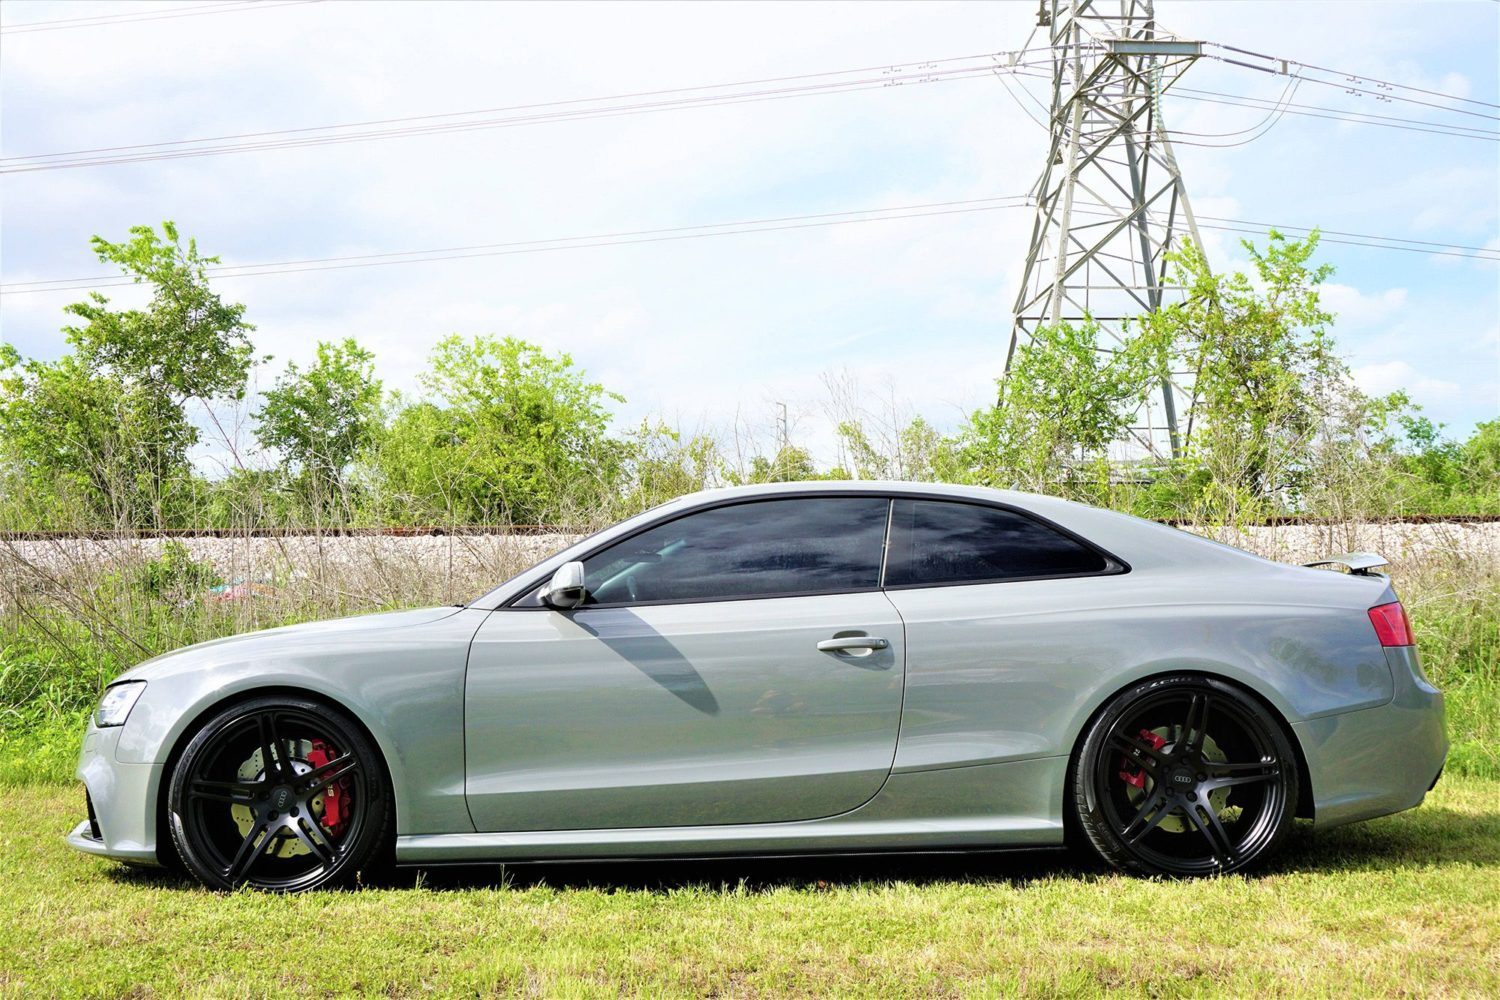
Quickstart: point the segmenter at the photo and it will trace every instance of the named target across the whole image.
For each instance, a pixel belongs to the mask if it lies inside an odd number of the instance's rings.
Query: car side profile
[[[377,614],[265,631],[188,647],[134,667],[109,685],[86,733],[78,771],[89,813],[68,838],[79,850],[135,863],[180,864],[208,886],[293,891],[346,882],[393,850],[396,863],[1055,847],[1076,838],[1117,868],[1145,875],[1191,876],[1240,871],[1270,857],[1300,815],[1319,829],[1411,809],[1437,781],[1446,753],[1442,696],[1423,675],[1408,621],[1377,556],[1336,557],[1349,573],[1280,564],[1155,523],[1050,497],[967,487],[855,482],[780,484],[711,491],[680,498],[582,540],[466,605]]]

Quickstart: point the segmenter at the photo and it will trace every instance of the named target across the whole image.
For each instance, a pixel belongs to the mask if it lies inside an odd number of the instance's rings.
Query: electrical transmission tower
[[[1007,369],[1019,343],[1026,343],[1040,325],[1093,320],[1102,331],[1101,346],[1115,351],[1124,343],[1124,323],[1156,308],[1176,289],[1164,283],[1165,254],[1185,235],[1201,245],[1177,163],[1160,118],[1160,97],[1201,53],[1202,43],[1179,39],[1157,28],[1151,0],[1040,0],[1039,25],[1050,29],[1052,66],[1051,147],[1034,192],[1036,214],[1006,358]],[[1179,453],[1184,443],[1179,424],[1190,427],[1185,409],[1190,399],[1170,373],[1166,374],[1130,430],[1137,454],[1142,446],[1155,459]]]

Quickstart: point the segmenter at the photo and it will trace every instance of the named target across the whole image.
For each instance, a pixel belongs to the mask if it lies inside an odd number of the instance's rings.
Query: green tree
[[[430,398],[416,403],[398,404],[398,412],[377,450],[376,467],[391,500],[415,505],[423,513],[455,521],[534,523],[583,518],[604,504],[620,478],[626,456],[625,446],[608,435],[610,416],[606,403],[624,399],[586,378],[566,352],[551,356],[536,346],[514,338],[451,336],[438,344],[420,381]]]
[[[194,239],[184,246],[173,222],[162,223],[162,237],[150,226],[132,227],[129,241],[114,244],[96,235],[91,242],[100,261],[114,264],[137,284],[150,284],[153,294],[147,309],[112,310],[106,297],[94,291],[86,302],[71,304],[64,310],[84,320],[84,325],[65,327],[68,338],[89,366],[102,368],[180,404],[188,400],[240,399],[244,394],[248,372],[254,360],[249,334],[255,328],[243,320],[245,305],[225,302],[209,286],[207,267],[220,261],[218,257],[200,255]]]
[[[685,435],[662,424],[645,421],[625,438],[626,471],[621,480],[618,499],[614,508],[604,513],[610,517],[631,515],[685,494],[708,488],[714,483],[721,460],[717,442],[708,435]]]
[[[160,522],[164,506],[188,476],[187,451],[197,435],[180,411],[165,404],[161,397],[110,373],[94,370],[75,353],[52,362],[22,360],[12,346],[0,345],[0,458],[11,471],[6,517],[14,527],[75,527],[79,522],[114,527]]]
[[[177,516],[196,493],[186,456],[199,437],[184,408],[190,399],[202,402],[212,420],[214,400],[242,398],[253,353],[243,305],[226,303],[209,287],[207,269],[218,258],[201,256],[193,240],[184,245],[174,224],[165,222],[160,237],[152,227],[133,227],[126,242],[114,243],[97,236],[91,241],[97,257],[153,291],[145,309],[116,310],[100,292],[64,310],[84,322],[63,328],[74,353],[53,362],[22,360],[11,349],[0,366],[7,373],[0,387],[0,444],[6,462],[22,471],[37,504],[66,497],[68,507],[114,524],[163,524]]]
[[[304,370],[292,362],[264,396],[264,404],[257,412],[256,439],[266,448],[279,450],[299,471],[305,492],[317,511],[326,511],[332,501],[347,494],[346,474],[353,460],[371,445],[381,422],[382,384],[374,375],[374,355],[349,337],[340,343],[318,342],[315,362]]]
[[[1138,339],[1163,369],[1189,373],[1194,418],[1183,434],[1189,459],[1209,472],[1210,502],[1219,511],[1230,515],[1294,500],[1305,485],[1312,449],[1338,399],[1353,391],[1347,369],[1334,351],[1329,329],[1334,317],[1321,306],[1318,288],[1333,272],[1331,265],[1310,263],[1318,247],[1317,231],[1304,240],[1291,240],[1272,229],[1264,252],[1248,240],[1241,243],[1251,258],[1253,273],[1213,274],[1200,248],[1189,243],[1170,256],[1177,282],[1188,289],[1187,298],[1144,317]]]
[[[1028,343],[1019,345],[1005,376],[998,383],[998,404],[971,413],[959,435],[960,460],[970,478],[984,485],[1069,492],[1081,481],[1093,482],[1107,463],[1107,447],[1123,434],[1149,389],[1157,364],[1146,344],[1132,341],[1123,351],[1103,350],[1096,323],[1061,323],[1039,327]]]
[[[819,478],[811,455],[805,448],[788,444],[783,446],[772,456],[754,455],[751,460],[751,466],[744,482],[753,484],[804,481]]]
[[[874,442],[859,419],[847,419],[839,422],[836,430],[853,479],[922,481],[951,481],[960,472],[954,443],[919,415],[903,426],[882,434]]]
[[[1475,432],[1461,447],[1461,460],[1468,488],[1477,493],[1487,494],[1492,497],[1500,497],[1500,418],[1478,423]]]

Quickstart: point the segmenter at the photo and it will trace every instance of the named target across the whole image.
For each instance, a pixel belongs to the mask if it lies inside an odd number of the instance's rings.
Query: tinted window
[[[688,515],[642,532],[584,561],[591,603],[614,604],[666,601],[703,601],[877,588],[889,503],[883,498],[842,497],[789,499],[738,504]]]
[[[885,581],[887,586],[931,585],[1094,573],[1106,570],[1110,565],[1101,554],[1045,525],[1016,513],[991,507],[936,501],[896,500],[893,507],[891,531],[891,553]]]

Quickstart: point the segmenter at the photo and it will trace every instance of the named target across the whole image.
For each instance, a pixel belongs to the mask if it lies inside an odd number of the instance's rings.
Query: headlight
[[[113,685],[107,688],[94,714],[95,725],[102,728],[123,725],[129,713],[146,686],[146,681],[128,681]]]

